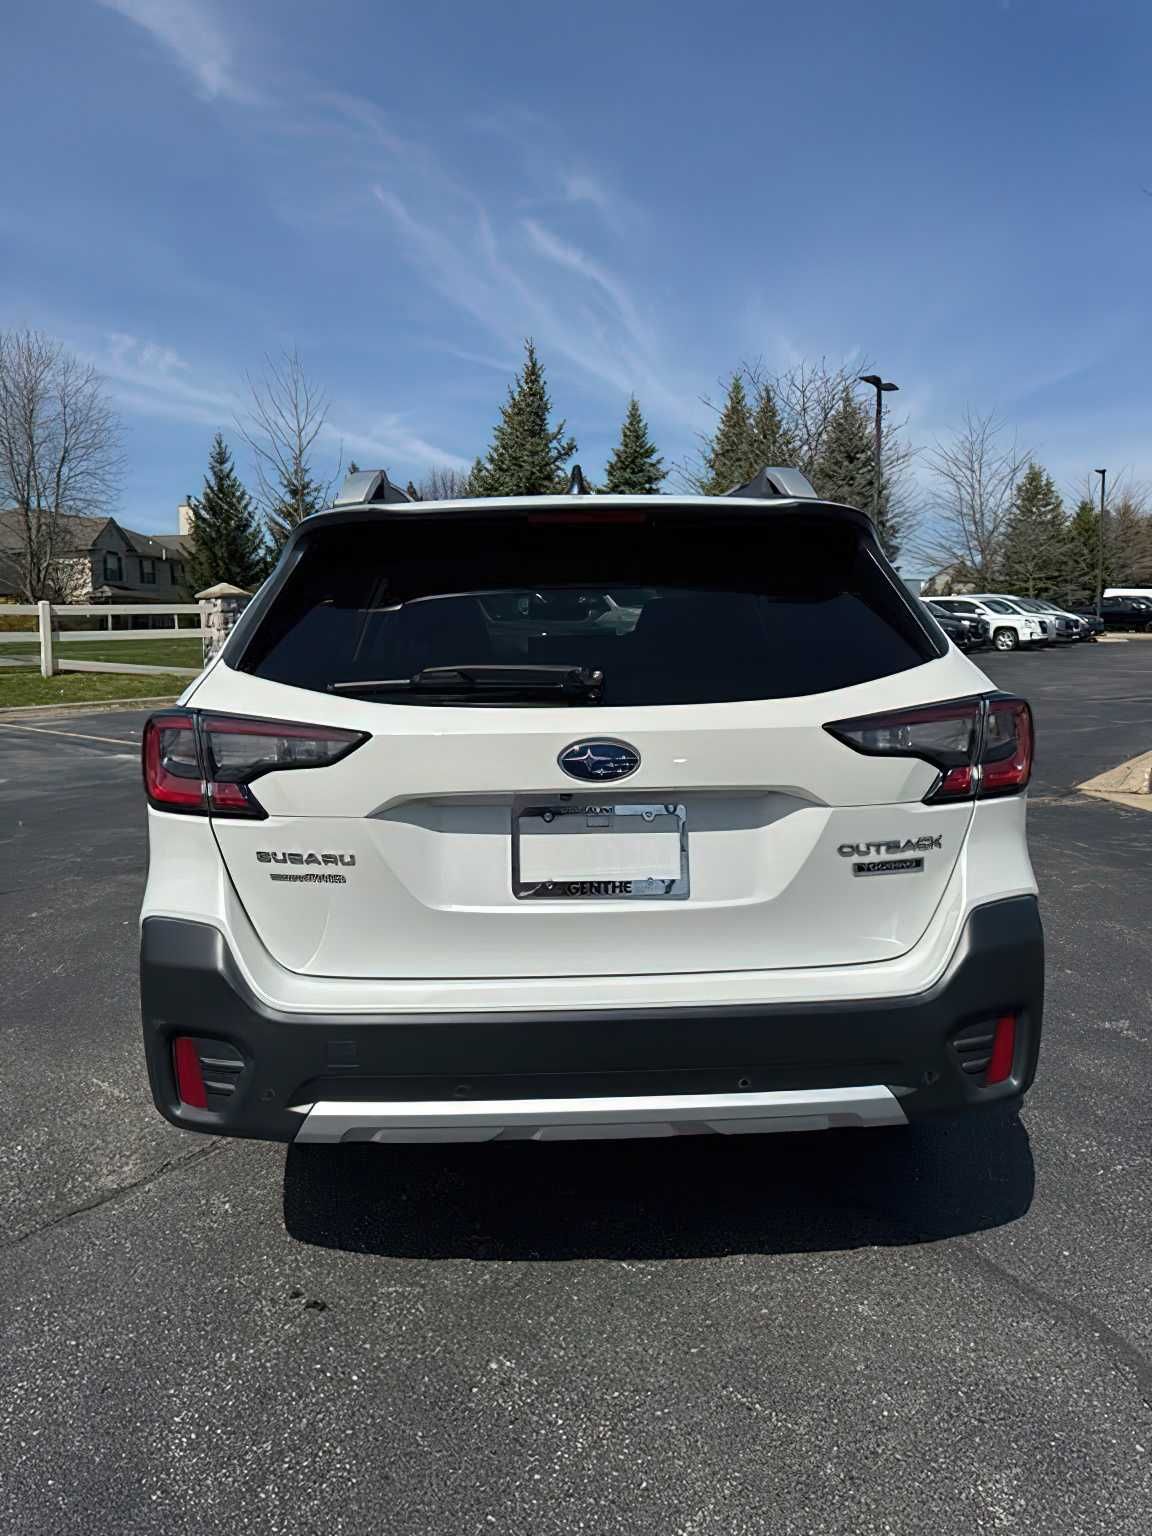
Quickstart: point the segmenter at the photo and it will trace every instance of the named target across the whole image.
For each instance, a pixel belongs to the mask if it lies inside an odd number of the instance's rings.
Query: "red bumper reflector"
[[[997,1021],[992,1052],[985,1078],[986,1085],[992,1085],[1006,1081],[1011,1075],[1014,1063],[1016,1032],[1016,1016],[1009,1014],[1000,1017]]]
[[[207,1109],[207,1098],[200,1060],[193,1040],[188,1037],[177,1037],[174,1042],[173,1051],[174,1066],[178,1093],[182,1103],[188,1106],[203,1109]]]

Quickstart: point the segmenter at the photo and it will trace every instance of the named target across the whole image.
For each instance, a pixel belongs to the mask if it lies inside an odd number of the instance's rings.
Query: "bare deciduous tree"
[[[251,404],[247,416],[236,425],[255,458],[259,499],[274,545],[281,545],[298,521],[327,504],[340,471],[330,480],[316,479],[311,456],[327,422],[329,403],[325,393],[310,382],[299,354],[294,350],[275,359],[267,358],[264,375],[259,379],[247,378]]]
[[[779,423],[779,439],[786,443],[789,466],[800,469],[819,488],[819,467],[825,454],[829,428],[843,408],[845,400],[860,397],[859,374],[868,371],[870,365],[862,360],[851,366],[822,357],[773,373],[758,363],[742,365],[740,371],[750,405],[750,424],[762,409],[766,393],[772,397]],[[908,472],[917,451],[904,438],[906,423],[887,412],[884,420],[882,448],[882,476],[885,520],[892,544],[906,544],[915,523],[917,513]],[[693,460],[675,467],[678,477],[687,489],[702,493],[711,482],[709,455],[713,434],[701,434],[701,450]],[[704,402],[719,413],[720,407],[708,398]]]
[[[1152,582],[1152,491],[1147,484],[1133,478],[1129,471],[1121,470],[1109,477],[1106,506],[1104,566],[1104,585],[1146,586]],[[1072,494],[1076,503],[1086,502],[1095,509],[1099,503],[1099,479],[1089,473],[1077,483]],[[1095,565],[1088,586],[1095,587]]]
[[[922,557],[939,569],[950,568],[955,580],[975,582],[978,589],[994,579],[1005,529],[1012,513],[1017,482],[1030,457],[1007,432],[1006,426],[992,414],[983,415],[969,409],[951,439],[936,442],[925,458],[932,481],[927,503],[933,524],[918,548]]]
[[[421,501],[462,499],[470,495],[470,476],[467,470],[463,472],[451,467],[437,466],[428,471],[418,483],[417,488]]]
[[[0,332],[0,510],[8,512],[0,556],[0,569],[26,602],[60,600],[71,595],[72,578],[66,556],[72,548],[66,520],[70,515],[106,513],[118,490],[123,464],[118,423],[95,368],[68,353],[59,342],[37,331]]]

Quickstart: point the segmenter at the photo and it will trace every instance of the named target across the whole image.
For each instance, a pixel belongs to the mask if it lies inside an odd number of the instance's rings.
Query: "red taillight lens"
[[[144,727],[142,756],[145,787],[149,802],[161,809],[183,811],[203,811],[205,807],[205,789],[197,746],[194,716],[186,712],[170,712],[151,717]]]
[[[994,699],[988,701],[981,761],[980,796],[990,796],[1017,792],[1026,786],[1030,778],[1033,756],[1033,726],[1030,708],[1024,700],[1015,698]]]
[[[1031,713],[1026,701],[1005,695],[961,700],[827,724],[828,732],[863,755],[919,758],[937,768],[941,775],[925,799],[934,803],[1018,792],[1026,786],[1031,772],[1033,735]]]
[[[252,781],[269,772],[325,766],[335,763],[368,739],[366,733],[332,727],[231,716],[202,715],[190,710],[154,716],[146,724],[144,736],[144,779],[150,802],[158,808],[233,817],[264,818],[266,813],[249,788]]]
[[[207,1096],[201,1063],[194,1040],[188,1037],[177,1037],[173,1044],[173,1060],[177,1089],[181,1102],[191,1107],[207,1109]]]
[[[1016,1030],[1016,1015],[1006,1014],[997,1019],[993,1048],[985,1076],[985,1084],[989,1086],[1006,1081],[1010,1076],[1014,1065]]]

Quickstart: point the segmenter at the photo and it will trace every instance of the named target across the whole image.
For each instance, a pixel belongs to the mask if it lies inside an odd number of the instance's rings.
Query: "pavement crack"
[[[1043,1287],[1017,1274],[979,1249],[973,1241],[966,1239],[958,1245],[962,1252],[989,1275],[1004,1282],[1049,1312],[1061,1314],[1069,1321],[1077,1322],[1089,1330],[1118,1365],[1130,1372],[1135,1381],[1136,1388],[1146,1407],[1152,1410],[1152,1361],[1135,1345],[1088,1306],[1056,1295]]]
[[[34,1238],[117,1201],[126,1196],[155,1182],[173,1172],[180,1171],[223,1150],[226,1144],[220,1138],[214,1138],[205,1145],[180,1156],[170,1158],[139,1178],[118,1186],[91,1200],[48,1218],[44,1222],[0,1243],[0,1253],[10,1251]]]

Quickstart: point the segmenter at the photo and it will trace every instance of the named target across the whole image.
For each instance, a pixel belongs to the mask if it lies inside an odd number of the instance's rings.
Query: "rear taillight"
[[[1033,755],[1033,726],[1030,708],[1024,700],[1016,698],[992,698],[987,701],[981,762],[980,796],[989,796],[1014,793],[1027,786],[1031,771]]]
[[[264,819],[266,813],[249,786],[266,773],[332,765],[368,739],[366,733],[332,727],[185,711],[173,711],[154,716],[145,725],[143,747],[144,781],[149,802],[158,809],[188,813]]]
[[[1032,766],[1033,734],[1031,711],[1025,700],[1001,694],[955,701],[827,724],[825,730],[863,755],[919,758],[937,768],[940,775],[924,800],[935,803],[1017,793],[1027,785]]]
[[[186,712],[170,712],[152,716],[145,724],[143,738],[143,771],[146,792],[151,805],[167,810],[202,812],[205,808],[205,786],[197,742],[194,716]]]

